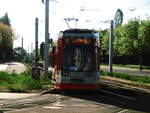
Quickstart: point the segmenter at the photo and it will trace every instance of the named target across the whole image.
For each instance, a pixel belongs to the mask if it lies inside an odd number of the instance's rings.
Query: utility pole
[[[28,60],[29,58],[29,45],[28,47]]]
[[[33,51],[33,43],[31,43],[31,54]]]
[[[118,9],[115,15],[115,16],[114,20],[111,20],[110,25],[110,30],[109,45],[109,71],[112,75],[113,71],[112,65],[113,59],[112,61],[113,53],[113,29],[119,27],[117,26],[121,26],[123,21],[123,11],[122,13],[121,9]]]
[[[43,2],[45,5],[45,50],[44,51],[45,53],[44,58],[45,56],[44,68],[44,72],[45,78],[48,77],[48,64],[49,60],[48,59],[49,45],[49,36],[50,38],[49,31],[49,0],[42,0],[42,4]],[[52,0],[53,2],[57,2],[58,1]]]
[[[38,18],[35,18],[35,67],[32,68],[32,78],[38,80],[40,79],[40,73],[38,67],[37,69],[38,57]]]
[[[22,38],[22,50],[23,48],[23,36]]]
[[[31,54],[30,58],[32,61],[33,56],[34,58],[33,53],[33,43],[31,43]]]
[[[23,42],[24,44],[23,40],[23,36],[22,38],[22,42],[21,40],[22,46],[22,55],[21,60],[24,60],[23,49]]]
[[[142,63],[143,51],[142,42],[142,38],[139,38],[140,42],[140,52],[139,65],[139,69],[141,72],[142,68]]]
[[[48,60],[49,62],[48,58],[48,54],[49,48],[48,49],[49,45],[48,47],[49,42],[48,44],[49,36],[49,0],[45,0],[45,56],[44,54],[45,58],[44,71],[45,78],[46,77],[48,77]]]
[[[35,21],[35,68],[37,68],[38,56],[38,18],[36,18]]]
[[[112,75],[113,70],[112,67],[112,63],[113,49],[113,20],[111,20],[110,25],[110,31],[109,44],[109,71]]]
[[[30,47],[28,45],[28,49],[27,56],[28,54],[27,58],[27,62],[31,61],[30,60],[30,55],[29,51]]]

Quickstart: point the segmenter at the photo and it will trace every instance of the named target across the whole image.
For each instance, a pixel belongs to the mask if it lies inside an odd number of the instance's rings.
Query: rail
[[[42,63],[37,63],[37,69],[39,69],[39,70],[44,72],[43,65]],[[32,68],[35,68],[36,66],[35,67],[35,62],[31,62],[26,64]]]

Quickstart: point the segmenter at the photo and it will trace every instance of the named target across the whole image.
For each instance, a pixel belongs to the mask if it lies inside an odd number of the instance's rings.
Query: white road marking
[[[71,106],[79,107],[83,107],[87,105],[82,104],[79,104],[75,105],[75,104]]]
[[[71,98],[73,99],[70,99],[70,101],[81,102],[85,100],[75,98]]]
[[[45,106],[41,108],[45,108],[49,109],[47,108],[52,109],[62,109],[62,107],[70,106],[77,107],[83,107],[87,105],[81,104],[75,104],[71,105],[61,104],[64,102],[66,101],[64,101],[62,102],[61,97],[60,95],[56,95],[56,102],[55,102],[50,106]]]
[[[56,109],[62,109],[62,106],[67,106],[64,104],[60,104],[62,103],[61,98],[61,96],[60,95],[56,95],[56,102],[51,105],[53,106],[44,106],[43,108]]]
[[[116,113],[123,113],[127,111],[129,109],[125,109],[119,112]]]
[[[60,95],[56,95],[56,106],[57,106],[61,105],[59,104],[62,103],[61,96]]]
[[[46,106],[42,108],[54,109],[62,109],[62,107],[52,106]]]

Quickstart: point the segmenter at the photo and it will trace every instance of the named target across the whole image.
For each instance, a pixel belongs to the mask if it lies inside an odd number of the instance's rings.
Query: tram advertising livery
[[[98,88],[99,78],[99,33],[92,30],[84,29],[68,29],[70,30],[61,31],[57,42],[57,47],[53,47],[52,51],[49,56],[50,56],[50,63],[52,67],[53,71],[53,75],[52,77],[55,81],[55,88],[59,90],[94,90]]]

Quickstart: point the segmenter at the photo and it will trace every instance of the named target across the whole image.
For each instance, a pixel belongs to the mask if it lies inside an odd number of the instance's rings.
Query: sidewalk
[[[18,99],[25,98],[33,96],[36,96],[40,94],[38,93],[10,93],[0,92],[0,100],[9,99]]]
[[[150,78],[150,70],[141,70],[141,71],[138,69],[127,68],[121,67],[117,67],[113,66],[113,72],[116,73],[121,73],[131,75],[144,76],[149,76]],[[108,71],[109,67],[107,66],[100,66],[100,69],[104,71]]]
[[[6,64],[0,64],[0,71],[5,71],[7,69],[8,65]]]

